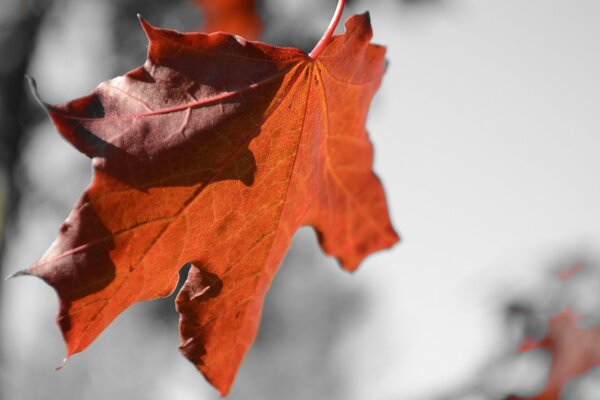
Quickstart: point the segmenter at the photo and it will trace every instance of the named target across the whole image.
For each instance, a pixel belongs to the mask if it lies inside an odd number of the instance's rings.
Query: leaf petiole
[[[315,59],[319,56],[326,46],[331,38],[341,18],[342,13],[345,5],[345,0],[338,0],[337,6],[332,19],[328,27],[323,36],[309,54],[310,59]]]

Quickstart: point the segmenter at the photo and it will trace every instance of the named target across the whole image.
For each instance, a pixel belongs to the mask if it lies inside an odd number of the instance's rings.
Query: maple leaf
[[[242,36],[247,39],[255,39],[259,38],[262,32],[262,22],[256,8],[256,0],[194,0],[204,15],[204,30],[207,32],[215,32],[220,31],[232,33]]]
[[[528,338],[521,345],[519,351],[524,352],[540,348],[549,350],[552,355],[552,365],[545,388],[537,395],[527,400],[559,400],[563,389],[571,380],[583,374],[600,365],[600,348],[598,344],[600,340],[600,325],[587,328],[578,327],[580,316],[568,308],[549,319],[547,336],[538,340]],[[507,400],[524,400],[517,397],[511,397]]]
[[[181,351],[224,396],[229,390],[239,365],[255,338],[265,294],[296,230],[305,224],[315,227],[323,252],[335,256],[346,270],[353,271],[368,254],[391,246],[399,240],[390,223],[383,188],[372,170],[373,150],[364,127],[370,102],[380,84],[385,67],[384,48],[369,43],[372,35],[368,14],[353,16],[346,23],[346,33],[331,37],[343,8],[342,0],[326,33],[309,56],[298,49],[276,47],[227,34],[180,33],[157,28],[140,19],[149,40],[148,57],[144,66],[99,85],[90,95],[62,105],[44,105],[63,138],[92,159],[95,176],[60,229],[58,237],[41,260],[22,273],[42,278],[56,290],[61,300],[57,320],[67,346],[67,357],[84,350],[121,312],[136,302],[167,296],[177,287],[179,269],[186,263],[193,264],[175,303],[180,316]]]

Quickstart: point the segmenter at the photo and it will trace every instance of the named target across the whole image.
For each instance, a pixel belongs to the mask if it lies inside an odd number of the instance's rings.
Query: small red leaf
[[[577,325],[581,317],[568,308],[549,320],[548,332],[546,337],[536,341],[529,338],[522,346],[520,351],[527,351],[540,348],[546,349],[552,353],[552,365],[546,386],[538,395],[528,398],[528,400],[559,400],[563,389],[570,381],[600,365],[600,327],[581,328]],[[520,400],[516,397],[512,397],[508,400]]]
[[[574,276],[582,272],[585,268],[583,264],[577,264],[572,267],[559,271],[556,275],[558,279],[562,281],[566,281],[570,279]]]

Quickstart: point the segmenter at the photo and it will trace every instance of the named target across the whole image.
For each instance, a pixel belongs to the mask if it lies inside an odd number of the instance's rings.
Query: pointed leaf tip
[[[370,16],[370,14],[367,10],[365,13],[351,16],[345,22],[344,27],[347,34],[354,34],[368,42],[372,39],[373,34]]]
[[[49,105],[42,100],[39,95],[37,87],[37,84],[34,78],[28,75],[23,76],[27,82],[28,85],[31,93],[34,98],[42,108],[43,108],[47,111],[49,107]]]
[[[70,357],[68,356],[66,356],[59,365],[54,368],[53,371],[56,372],[57,372],[63,369],[66,365]]]
[[[7,276],[4,280],[7,281],[10,279],[11,279],[22,276],[30,276],[31,274],[25,270],[21,270]]]
[[[140,13],[136,13],[137,17],[144,32],[148,40],[151,40],[152,33],[155,31],[155,28],[147,21],[142,17]]]

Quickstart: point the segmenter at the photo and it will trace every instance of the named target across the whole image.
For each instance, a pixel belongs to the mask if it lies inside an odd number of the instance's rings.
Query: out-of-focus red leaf
[[[547,336],[539,340],[527,339],[521,346],[521,351],[528,351],[541,348],[546,349],[552,354],[552,365],[546,386],[538,395],[528,398],[528,400],[559,400],[563,388],[573,379],[584,374],[600,364],[600,327],[581,328],[577,325],[581,317],[568,308],[549,319]],[[508,400],[525,400],[517,397],[512,397]]]
[[[564,270],[560,271],[556,274],[557,278],[562,281],[566,281],[570,279],[584,270],[585,268],[583,264],[577,264],[573,266]]]
[[[62,105],[46,105],[49,115],[64,138],[93,160],[94,178],[61,228],[59,236],[41,260],[24,272],[39,277],[55,288],[61,300],[57,320],[67,345],[67,356],[83,351],[124,309],[137,302],[169,295],[177,286],[179,270],[185,262],[193,265],[175,303],[180,314],[181,350],[222,394],[227,393],[242,360],[256,336],[264,297],[296,230],[305,224],[315,227],[324,252],[337,257],[344,268],[352,272],[368,254],[390,247],[399,240],[391,225],[383,189],[372,169],[373,151],[365,129],[366,114],[385,70],[384,48],[370,43],[372,32],[367,14],[349,18],[345,33],[321,42],[310,57],[298,49],[276,47],[226,34],[183,34],[142,23],[149,40],[148,58],[144,66],[100,85],[89,95]]]
[[[221,31],[236,34],[251,40],[258,39],[262,32],[262,22],[256,7],[256,0],[194,0],[203,13],[204,19],[204,31],[209,32],[214,32]]]

